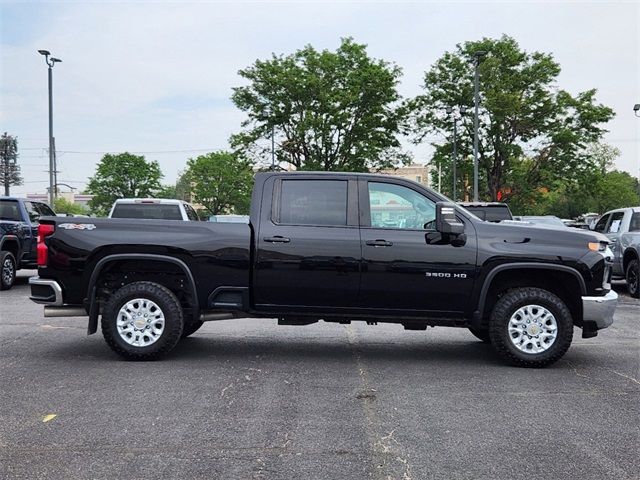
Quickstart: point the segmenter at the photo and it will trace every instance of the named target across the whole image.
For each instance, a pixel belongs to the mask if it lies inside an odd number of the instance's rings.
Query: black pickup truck
[[[571,345],[575,325],[582,329],[582,337],[591,337],[612,323],[618,295],[610,288],[612,254],[606,237],[595,232],[563,231],[485,222],[433,191],[413,182],[383,175],[342,173],[272,173],[256,174],[249,224],[112,219],[41,219],[39,277],[31,279],[31,300],[45,304],[45,316],[88,316],[88,334],[96,333],[100,316],[103,335],[113,350],[129,359],[155,359],[169,352],[182,338],[196,331],[204,321],[244,317],[277,318],[281,325],[306,325],[319,321],[346,323],[359,320],[374,325],[379,321],[400,324],[409,330],[425,330],[429,326],[464,327],[492,346],[504,359],[521,366],[545,366],[559,359]]]
[[[17,270],[22,269],[37,268],[36,253],[38,221],[41,216],[51,216],[56,215],[49,206],[41,202],[26,200],[21,198],[5,197],[0,197],[0,290],[8,290],[13,286]]]

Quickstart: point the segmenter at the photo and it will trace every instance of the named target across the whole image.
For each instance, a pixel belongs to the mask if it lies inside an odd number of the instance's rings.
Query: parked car
[[[173,199],[142,199],[128,198],[126,199],[119,199],[115,201],[108,216],[110,218],[160,219],[169,220],[198,221],[200,220],[193,206],[185,201]]]
[[[596,232],[603,233],[611,240],[614,256],[613,277],[625,278],[630,295],[636,298],[640,298],[640,286],[639,282],[640,276],[640,206],[613,210],[605,213],[597,222],[594,228]]]
[[[610,286],[611,254],[606,236],[593,232],[507,225],[482,221],[436,192],[415,182],[385,175],[317,172],[256,173],[249,224],[204,222],[196,225],[187,222],[179,228],[157,220],[77,219],[73,225],[53,216],[42,220],[40,231],[39,277],[31,280],[31,299],[45,305],[45,316],[89,316],[88,333],[96,333],[99,317],[106,342],[114,351],[128,359],[157,359],[172,350],[180,339],[195,332],[204,321],[246,317],[277,318],[280,325],[307,325],[320,321],[346,323],[354,320],[402,324],[406,330],[426,330],[428,326],[466,327],[482,341],[489,342],[500,356],[516,365],[538,367],[548,365],[562,357],[572,342],[574,326],[581,328],[583,338],[590,338],[612,323],[618,294]]]
[[[500,222],[506,220],[513,220],[514,218],[507,203],[495,202],[458,202],[458,204],[481,219],[491,222]]]
[[[17,271],[23,269],[37,268],[37,253],[36,249],[39,219],[42,216],[55,216],[53,210],[45,203],[10,197],[0,197],[0,290],[10,289],[14,284]]]

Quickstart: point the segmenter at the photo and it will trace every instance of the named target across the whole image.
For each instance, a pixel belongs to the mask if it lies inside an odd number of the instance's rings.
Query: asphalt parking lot
[[[274,320],[243,320],[212,322],[178,346],[167,360],[149,363],[124,362],[111,351],[99,335],[87,337],[84,318],[44,319],[41,307],[29,301],[26,276],[23,272],[15,289],[0,294],[0,478],[61,478],[368,479],[637,479],[640,469],[640,302],[623,295],[613,326],[592,339],[582,340],[577,330],[570,352],[554,366],[539,371],[506,366],[467,330],[439,328],[422,331],[404,331],[399,325],[317,324],[305,327],[277,327]]]

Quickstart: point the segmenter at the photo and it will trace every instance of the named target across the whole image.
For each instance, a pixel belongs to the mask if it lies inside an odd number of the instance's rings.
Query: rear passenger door
[[[357,208],[357,182],[347,176],[296,176],[272,177],[266,181],[262,199],[262,208],[256,241],[257,249],[255,266],[254,303],[261,309],[281,310],[285,306],[293,311],[344,310],[355,305],[359,289],[361,252]]]

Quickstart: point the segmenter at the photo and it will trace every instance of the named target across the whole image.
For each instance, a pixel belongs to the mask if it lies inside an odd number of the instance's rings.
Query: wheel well
[[[626,272],[628,264],[634,259],[638,259],[638,255],[636,251],[634,249],[630,248],[626,250],[623,256],[623,274],[626,275]]]
[[[174,293],[180,302],[186,315],[197,309],[197,302],[189,279],[185,271],[178,265],[167,261],[144,259],[126,259],[122,260],[114,260],[107,263],[102,267],[95,283],[96,291],[96,300],[102,305],[108,296],[123,286],[137,281],[148,281],[157,283],[166,287]]]
[[[548,291],[556,295],[566,304],[570,311],[575,324],[581,325],[582,319],[582,292],[580,284],[574,275],[568,272],[550,269],[512,269],[499,272],[491,281],[485,300],[482,317],[482,324],[486,326],[494,306],[501,296],[510,289],[525,287],[537,287]]]
[[[16,240],[10,239],[2,243],[1,251],[8,251],[12,253],[16,260],[16,262],[20,262],[19,254],[20,248],[19,244]]]

